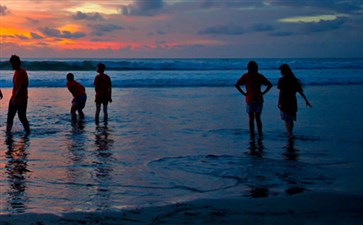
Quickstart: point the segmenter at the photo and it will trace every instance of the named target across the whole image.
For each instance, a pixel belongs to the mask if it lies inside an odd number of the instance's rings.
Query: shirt
[[[107,98],[107,99],[111,97],[110,94],[111,85],[111,80],[109,76],[105,74],[99,74],[95,77],[94,82],[94,83],[96,94],[96,98],[101,97]]]
[[[297,102],[296,93],[303,90],[302,89],[300,85],[299,85],[297,81],[288,77],[284,76],[285,77],[281,77],[278,81],[278,89],[280,89],[279,99],[279,103],[281,111],[294,115],[297,111]]]
[[[15,70],[13,77],[13,86],[12,95],[10,100],[14,100],[15,98],[15,104],[22,104],[27,101],[28,97],[28,76],[26,70],[22,68]]]
[[[261,74],[257,73],[253,74],[254,73],[244,73],[239,79],[236,83],[238,86],[245,85],[246,89],[246,103],[263,103],[263,96],[261,90],[261,85],[266,85],[266,86],[271,84],[270,81]]]
[[[67,81],[66,85],[68,89],[72,94],[74,98],[84,95],[86,95],[85,89],[83,85],[82,86],[79,82],[72,80],[74,81]]]

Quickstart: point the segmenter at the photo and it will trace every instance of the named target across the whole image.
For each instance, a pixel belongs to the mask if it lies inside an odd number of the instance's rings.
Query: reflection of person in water
[[[110,138],[110,134],[107,126],[103,127],[97,126],[95,134],[95,146],[97,147],[96,152],[95,171],[94,169],[95,174],[95,178],[97,178],[96,182],[100,183],[99,188],[96,189],[100,194],[95,195],[98,197],[94,200],[94,204],[100,208],[105,209],[109,208],[110,202],[111,192],[108,187],[110,185],[104,185],[112,180],[112,172],[114,169],[112,165],[113,160],[112,155],[113,155],[111,150],[113,146],[114,141]]]
[[[114,142],[113,140],[109,138],[109,132],[108,127],[101,127],[97,126],[96,128],[95,139],[95,144],[97,148],[97,156],[100,161],[102,161],[102,163],[106,163],[108,160],[108,158],[112,157],[112,154],[110,150],[112,149],[113,143]]]
[[[285,147],[285,152],[283,154],[286,160],[290,160],[295,161],[298,159],[298,155],[297,151],[298,151],[295,147],[294,139],[290,138],[289,138]]]
[[[27,197],[25,192],[27,188],[26,183],[26,173],[30,172],[27,168],[27,153],[26,149],[27,149],[29,143],[27,138],[23,138],[19,141],[14,141],[10,136],[6,141],[8,149],[6,153],[7,162],[6,166],[6,171],[8,176],[10,188],[8,192],[7,192],[9,196],[7,201],[11,208],[17,213],[23,213],[26,207],[25,204],[27,201]]]
[[[257,143],[254,137],[251,137],[250,140],[247,154],[251,156],[259,157],[263,157],[264,147],[262,140],[262,137],[260,137],[257,139]]]

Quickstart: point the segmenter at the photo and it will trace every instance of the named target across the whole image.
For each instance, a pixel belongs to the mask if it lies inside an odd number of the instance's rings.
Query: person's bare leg
[[[261,113],[255,113],[255,115],[256,123],[259,135],[262,136],[262,124],[261,117]]]
[[[293,127],[294,125],[292,120],[285,120],[285,125],[288,136],[288,137],[292,138],[290,137],[293,137]]]
[[[96,102],[96,106],[95,119],[95,123],[98,124],[99,124],[99,116],[101,108],[101,104],[97,103]]]
[[[26,133],[26,134],[30,134],[30,129],[29,122],[26,116],[27,105],[25,103],[25,105],[19,108],[18,113],[18,117],[22,124]]]
[[[107,125],[108,119],[108,104],[106,103],[104,103],[103,106],[104,119],[104,123],[106,123]]]
[[[71,117],[73,121],[76,121],[77,120],[77,116],[76,112],[78,107],[76,102],[73,102],[71,108]]]
[[[255,118],[254,113],[249,113],[249,127],[250,135],[253,136],[254,134],[254,120]]]

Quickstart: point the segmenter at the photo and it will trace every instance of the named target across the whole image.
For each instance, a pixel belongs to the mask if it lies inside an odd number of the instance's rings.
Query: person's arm
[[[17,90],[16,90],[13,98],[12,101],[15,102],[15,101],[19,95],[20,95],[27,89],[28,83],[26,79],[26,77],[19,77],[19,81],[17,81],[21,84],[17,85],[18,86]]]
[[[282,92],[283,91],[279,90],[278,103],[278,108],[281,109],[282,107],[282,99],[281,101],[282,97]]]
[[[312,107],[304,93],[303,90],[299,90],[298,93],[302,96],[306,103],[307,108],[308,107]]]
[[[244,85],[244,77],[242,76],[235,84],[236,89],[243,95],[246,96],[246,92],[239,86]]]
[[[74,86],[69,83],[67,83],[66,86],[69,91],[72,95],[74,97],[75,97]]]
[[[272,83],[271,82],[267,82],[269,83],[266,83],[266,88],[262,93],[262,95],[266,94],[272,87]]]
[[[242,89],[238,83],[236,83],[235,86],[238,91],[243,95],[246,96],[246,92]]]
[[[109,91],[109,95],[110,97],[109,102],[112,103],[112,83],[110,79]]]

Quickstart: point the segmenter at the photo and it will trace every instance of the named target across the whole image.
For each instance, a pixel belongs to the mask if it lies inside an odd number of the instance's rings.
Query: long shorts
[[[75,103],[77,103],[79,108],[82,109],[84,108],[86,103],[87,97],[86,95],[80,95],[82,96],[78,96],[74,98],[72,102]]]
[[[107,96],[96,96],[95,101],[97,104],[107,104],[109,102],[110,98]]]
[[[249,113],[260,113],[262,112],[263,104],[264,103],[248,103],[246,107],[246,112]]]
[[[281,119],[285,121],[296,121],[296,113],[293,114],[284,112],[282,111],[280,111]]]

